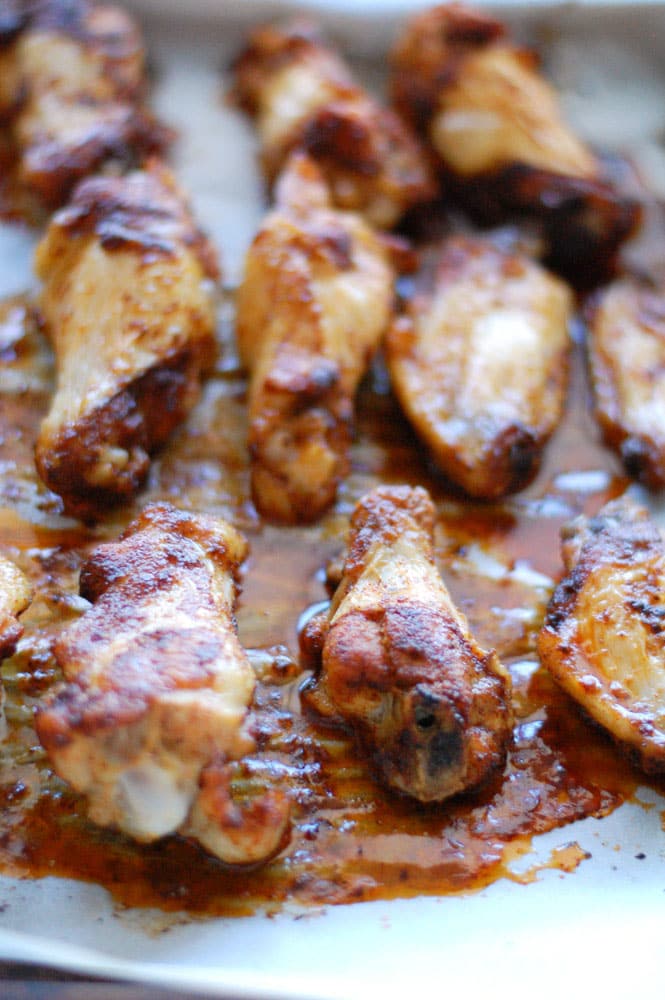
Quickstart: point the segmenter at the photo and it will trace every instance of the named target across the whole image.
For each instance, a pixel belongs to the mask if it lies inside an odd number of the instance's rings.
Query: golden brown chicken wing
[[[44,283],[40,308],[56,354],[57,386],[49,414],[42,424],[36,448],[37,467],[45,483],[62,498],[67,512],[83,518],[95,518],[101,509],[129,497],[138,489],[148,470],[149,456],[184,418],[198,397],[201,377],[215,356],[214,252],[194,224],[187,206],[169,171],[155,164],[152,169],[118,178],[90,178],[79,185],[69,206],[57,213],[36,252],[36,271]]]
[[[22,627],[17,617],[29,604],[31,597],[31,587],[23,574],[13,562],[0,555],[0,660],[12,654],[23,631]]]
[[[255,117],[261,146],[262,165],[269,182],[273,183],[293,148],[302,149],[317,161],[330,187],[333,202],[337,207],[359,211],[374,225],[390,228],[414,205],[435,199],[436,188],[425,156],[407,126],[392,111],[380,105],[356,84],[350,71],[339,56],[325,44],[316,27],[300,20],[282,26],[263,26],[253,31],[246,49],[235,62],[235,97],[244,109]]]
[[[434,506],[423,488],[379,487],[359,501],[351,520],[348,550],[342,576],[326,621],[315,621],[302,636],[305,654],[320,659],[320,671],[306,696],[319,711],[343,718],[367,745],[386,784],[422,801],[439,801],[478,785],[503,764],[512,733],[511,679],[494,652],[483,652],[471,635],[465,618],[455,607],[433,561]]]
[[[636,227],[639,212],[635,203],[619,195],[603,178],[599,161],[563,121],[555,92],[539,73],[535,53],[515,47],[502,24],[491,17],[457,4],[444,4],[413,17],[393,51],[393,96],[400,113],[426,137],[439,156],[448,187],[480,219],[491,223],[511,214],[527,214],[542,219],[552,262],[580,282],[609,267],[620,244]]]
[[[538,469],[542,449],[560,420],[565,400],[569,347],[568,323],[573,301],[567,286],[525,256],[504,252],[485,239],[460,237],[448,240],[439,258],[432,290],[413,298],[405,315],[395,321],[387,337],[386,356],[394,390],[411,423],[447,476],[472,496],[492,499],[525,486]]]
[[[393,274],[387,248],[359,216],[330,208],[327,188],[317,167],[305,157],[295,153],[279,185],[276,209],[269,214],[249,250],[237,302],[237,337],[243,363],[250,369],[249,410],[253,497],[259,509],[267,517],[288,522],[312,521],[331,503],[347,467],[355,390],[388,324],[393,306]]]
[[[7,121],[20,186],[32,193],[48,209],[63,204],[75,182],[111,159],[129,163],[162,146],[167,136],[141,105],[144,82],[144,55],[141,34],[131,16],[116,6],[97,5],[89,0],[16,0],[0,22],[0,118]]]
[[[178,830],[197,839],[220,858],[233,863],[254,862],[273,852],[282,838],[288,816],[286,802],[270,792],[261,805],[268,827],[257,831],[257,802],[245,809],[231,800],[229,764],[254,748],[247,730],[247,715],[255,684],[251,665],[236,636],[232,617],[239,566],[247,552],[246,542],[230,524],[209,517],[184,513],[164,503],[148,506],[118,541],[97,547],[81,569],[81,594],[94,604],[81,618],[64,630],[55,645],[55,656],[64,673],[64,687],[38,712],[37,731],[57,773],[88,799],[90,818],[98,824],[118,828],[140,841],[150,841]]]
[[[591,312],[588,335],[588,350],[597,417],[608,443],[619,452],[629,473],[656,490],[665,486],[665,293],[626,278],[610,285],[597,296]]]
[[[539,657],[565,691],[648,771],[665,771],[665,547],[662,536],[646,511],[626,498],[606,504],[596,517],[575,519],[562,533],[565,576],[552,597],[538,642]]]

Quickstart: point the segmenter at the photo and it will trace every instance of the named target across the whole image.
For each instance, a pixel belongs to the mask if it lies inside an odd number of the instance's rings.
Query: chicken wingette
[[[327,180],[335,206],[360,212],[374,225],[391,228],[412,206],[435,199],[436,189],[426,157],[408,126],[391,110],[383,106],[357,85],[341,57],[325,44],[316,27],[307,22],[297,21],[281,26],[262,26],[252,33],[247,47],[235,63],[235,96],[240,105],[256,119],[263,169],[270,184],[278,175],[292,149],[304,150],[318,163]]]
[[[248,253],[237,301],[237,337],[241,358],[250,372],[249,409],[252,491],[256,505],[265,517],[285,522],[311,521],[321,515],[334,499],[339,482],[347,470],[355,391],[388,325],[393,309],[393,273],[389,250],[358,214],[338,211],[329,206],[328,189],[315,163],[295,153],[278,186],[276,207],[266,218]]]
[[[568,327],[573,299],[566,285],[524,255],[505,252],[484,239],[460,237],[447,240],[438,259],[432,288],[411,298],[405,315],[395,321],[387,336],[386,356],[394,390],[410,422],[448,478],[472,496],[487,499],[499,497],[524,486],[537,471],[544,446],[560,420],[565,400],[570,341]]]
[[[116,542],[100,545],[81,567],[80,590],[93,606],[78,620],[64,629],[53,650],[64,675],[64,684],[37,713],[37,731],[57,773],[88,799],[90,818],[98,824],[119,829],[145,843],[177,831],[198,840],[206,849],[228,863],[254,863],[272,854],[282,839],[289,814],[285,798],[267,789],[260,802],[232,802],[229,764],[254,749],[248,729],[248,712],[255,685],[253,669],[235,633],[233,617],[238,571],[247,551],[246,540],[227,522],[180,511],[164,503],[147,507]]]
[[[566,574],[552,596],[538,641],[539,657],[562,688],[648,772],[665,772],[665,547],[662,536],[646,510],[624,497],[605,506],[594,518],[579,517],[562,531],[562,552]]]
[[[63,204],[76,181],[111,160],[129,164],[160,147],[166,135],[141,105],[144,86],[144,49],[139,29],[129,14],[116,7],[96,4],[90,0],[17,0],[0,21],[0,119],[6,123],[19,186],[32,194],[48,210]]]
[[[520,213],[541,218],[552,262],[578,280],[589,279],[609,268],[619,246],[635,228],[639,215],[637,204],[619,194],[604,178],[600,161],[563,120],[555,91],[539,72],[536,54],[517,47],[508,36],[505,27],[492,17],[458,4],[447,4],[417,15],[409,22],[392,55],[394,101],[401,114],[427,139],[438,156],[448,189],[482,220],[490,223]]]
[[[12,561],[0,555],[0,660],[12,654],[23,631],[17,616],[28,606],[31,598],[31,588],[25,576]]]
[[[214,252],[195,224],[171,173],[155,163],[149,171],[136,171],[122,178],[93,178],[80,182],[69,205],[56,214],[36,252],[36,270],[43,283],[39,307],[56,356],[57,386],[50,410],[41,426],[36,448],[37,466],[43,481],[62,498],[67,513],[93,520],[102,509],[128,498],[139,488],[148,471],[150,455],[185,417],[198,397],[202,376],[212,363],[216,352],[214,282],[217,275]]]
[[[393,788],[422,801],[439,801],[480,784],[503,765],[512,734],[511,680],[495,653],[482,651],[470,633],[467,621],[453,603],[435,565],[433,554],[434,507],[425,489],[405,487],[379,487],[359,501],[352,516],[345,567],[326,619],[313,620],[302,636],[303,651],[320,667],[304,696],[320,713],[342,718],[368,749],[382,779]]]
[[[587,342],[596,414],[606,440],[621,456],[628,472],[653,489],[665,488],[665,291],[655,289],[628,277],[611,284],[597,294],[591,313]]]

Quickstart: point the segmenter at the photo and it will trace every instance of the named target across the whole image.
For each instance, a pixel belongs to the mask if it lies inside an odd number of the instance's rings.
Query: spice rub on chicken
[[[414,135],[395,113],[378,102],[358,86],[346,64],[336,52],[327,46],[315,25],[298,19],[281,26],[263,26],[253,30],[246,49],[235,62],[235,100],[255,118],[260,142],[262,167],[271,185],[293,149],[302,149],[317,161],[331,189],[332,200],[336,206],[361,212],[372,224],[390,229],[412,206],[435,199],[436,189],[426,157]]]
[[[587,342],[596,414],[606,440],[621,456],[628,472],[653,489],[665,488],[665,290],[652,288],[629,277],[613,283],[597,294],[591,312]]]
[[[75,182],[111,160],[129,165],[162,146],[168,136],[141,104],[144,88],[144,51],[140,31],[131,16],[117,6],[97,5],[89,0],[15,0],[0,20],[0,121],[4,121],[19,187],[31,193],[44,208],[53,209],[64,202]]]
[[[616,250],[636,226],[639,214],[636,203],[620,195],[605,178],[598,158],[573,132],[563,119],[555,91],[539,72],[536,53],[516,47],[501,23],[490,16],[458,4],[446,4],[416,15],[407,25],[392,54],[392,92],[397,109],[427,139],[438,155],[449,193],[454,193],[479,219],[491,223],[518,213],[541,218],[551,261],[578,281],[591,281],[610,267]]]
[[[625,497],[607,504],[594,518],[579,517],[561,531],[565,575],[550,601],[538,644],[539,657],[562,688],[648,772],[665,772],[665,546],[662,535],[646,510]]]
[[[31,598],[31,588],[25,576],[13,562],[0,554],[0,660],[12,654],[23,631],[17,616],[28,606]]]
[[[393,273],[387,247],[357,214],[337,211],[329,205],[328,189],[316,165],[300,154],[293,155],[277,189],[277,207],[267,216],[247,255],[244,276],[237,296],[237,338],[242,361],[249,370],[249,437],[253,498],[265,517],[284,522],[302,522],[317,519],[334,499],[337,487],[347,470],[355,391],[388,325],[393,309]]]
[[[37,714],[37,731],[57,773],[88,799],[90,819],[101,825],[116,828],[143,842],[178,831],[198,840],[206,849],[228,863],[254,863],[272,854],[281,842],[288,818],[288,806],[277,792],[266,791],[262,799],[244,804],[231,799],[230,763],[254,749],[247,723],[255,682],[253,670],[234,630],[233,612],[238,571],[248,549],[245,540],[228,522],[183,512],[165,503],[148,506],[117,541],[99,546],[82,566],[80,591],[93,607],[61,633],[53,651],[64,675],[64,685]]]
[[[425,489],[397,486],[379,487],[360,500],[352,516],[345,566],[326,619],[314,619],[302,636],[304,652],[320,662],[318,674],[305,696],[320,713],[341,717],[366,744],[385,783],[423,802],[439,801],[478,785],[503,765],[512,734],[511,680],[495,652],[486,652],[477,645],[461,612],[455,607],[435,565],[433,555],[434,507]]]
[[[155,163],[150,169],[118,178],[89,178],[78,186],[69,205],[56,214],[36,252],[36,272],[44,283],[39,306],[56,355],[57,386],[49,413],[42,424],[36,447],[37,468],[44,482],[62,498],[67,513],[91,520],[104,508],[130,498],[147,475],[150,454],[163,443],[197,401],[202,376],[212,363],[216,352],[214,284],[217,274],[214,251],[195,225],[187,205],[170,172]]]
[[[470,495],[490,500],[524,487],[537,471],[544,446],[561,418],[566,395],[569,345],[568,324],[572,308],[572,296],[564,283],[522,254],[504,252],[483,238],[449,238],[440,253],[431,289],[413,297],[404,316],[395,321],[387,336],[386,355],[394,391],[411,423],[445,474]]]

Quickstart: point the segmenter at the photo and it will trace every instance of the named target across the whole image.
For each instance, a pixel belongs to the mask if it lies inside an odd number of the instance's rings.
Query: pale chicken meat
[[[458,4],[447,4],[418,14],[408,23],[392,54],[392,94],[398,110],[427,140],[437,154],[449,192],[455,194],[481,221],[495,222],[507,215],[524,214],[538,217],[542,222],[551,260],[576,278],[590,280],[610,267],[618,247],[636,227],[639,214],[636,203],[618,193],[604,177],[600,161],[564,121],[554,89],[539,72],[537,55],[514,45],[503,25],[492,17]]]
[[[233,763],[255,747],[247,724],[255,683],[254,672],[235,632],[233,616],[239,567],[247,552],[247,542],[229,523],[202,515],[189,514],[162,503],[147,507],[118,541],[99,545],[81,568],[80,590],[93,607],[61,633],[53,650],[64,675],[63,685],[37,713],[37,731],[56,772],[87,798],[91,820],[147,842],[178,831],[199,841],[204,848],[228,863],[255,863],[271,855],[280,845],[288,820],[288,804],[280,792],[267,790],[260,800],[234,802],[230,778]]]
[[[625,497],[607,504],[594,518],[579,517],[562,531],[562,547],[565,575],[552,597],[538,641],[540,659],[563,689],[648,772],[665,772],[665,546],[660,532],[646,510]]]
[[[421,487],[379,487],[360,500],[352,516],[346,561],[327,616],[312,621],[302,634],[303,651],[318,667],[305,698],[319,713],[342,719],[365,744],[384,783],[422,802],[439,801],[480,785],[503,766],[512,735],[511,680],[495,652],[485,652],[476,642],[462,613],[455,607],[434,562],[433,543],[435,512],[429,495]]]
[[[55,353],[57,384],[50,410],[41,426],[36,448],[37,466],[43,481],[62,498],[67,513],[94,520],[102,509],[131,497],[143,482],[149,468],[149,456],[185,417],[198,398],[202,378],[211,365],[216,353],[215,284],[217,273],[214,251],[194,223],[188,207],[170,172],[155,163],[150,170],[133,172],[122,178],[91,178],[79,184],[69,205],[56,214],[36,251],[36,270],[43,283],[39,307]]]
[[[456,237],[447,241],[439,256],[430,289],[413,296],[404,315],[394,322],[386,339],[386,355],[393,388],[407,417],[445,475],[471,496],[488,499],[499,497],[525,486],[538,469],[543,448],[559,422],[565,402],[570,341],[568,328],[573,299],[566,285],[523,254],[505,252],[482,238]]]
[[[665,485],[665,290],[652,288],[629,277],[610,284],[597,295],[591,311],[588,333],[588,351],[596,414],[606,440],[621,456],[628,472],[653,489],[662,489]]]
[[[5,121],[19,186],[34,196],[41,206],[51,210],[64,202],[76,181],[112,160],[127,165],[162,147],[167,138],[167,132],[159,126],[142,105],[145,80],[143,43],[138,27],[128,13],[117,7],[96,4],[90,0],[16,0],[0,23],[0,119]]]
[[[355,391],[389,323],[393,307],[393,271],[389,249],[357,214],[338,211],[330,207],[327,187],[316,165],[296,153],[279,183],[276,208],[267,216],[247,255],[244,274],[237,296],[237,338],[241,357],[250,374],[248,398],[252,488],[255,503],[265,517],[284,522],[310,521],[320,516],[335,498],[337,487],[347,470]]]
[[[325,43],[315,25],[299,20],[280,26],[260,26],[251,35],[246,49],[235,62],[235,99],[256,120],[263,169],[270,184],[276,179],[292,149],[302,149],[315,159],[327,178],[335,206],[360,211],[372,224],[389,229],[414,205],[433,200],[437,192],[427,160],[414,135],[393,111],[383,106],[357,85],[342,58]]]
[[[0,660],[12,654],[23,631],[17,616],[29,605],[31,597],[31,589],[28,581],[19,568],[10,560],[0,554]]]

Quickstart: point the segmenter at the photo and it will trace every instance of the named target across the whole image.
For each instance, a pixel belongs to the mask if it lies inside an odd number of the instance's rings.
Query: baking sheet
[[[520,862],[521,869],[546,864],[552,853],[573,840],[590,855],[571,875],[545,866],[531,885],[519,885],[503,880],[474,895],[361,904],[229,920],[175,919],[158,911],[120,911],[102,888],[64,880],[0,880],[0,958],[39,961],[75,971],[169,984],[229,997],[345,998],[414,995],[417,991],[486,990],[499,997],[529,989],[545,996],[580,991],[585,981],[608,997],[650,990],[660,981],[665,877],[664,799],[646,788],[637,794],[644,804],[628,804],[603,820],[589,819],[536,839],[534,854]],[[182,131],[174,161],[181,180],[192,193],[198,216],[222,251],[226,282],[237,282],[242,255],[262,215],[261,182],[255,167],[252,126],[223,103],[219,69],[238,46],[243,23],[285,7],[271,2],[224,3],[220,0],[191,0],[184,12],[180,3],[143,0],[133,5],[145,15],[146,33],[158,80],[154,101],[158,112]],[[567,109],[583,132],[598,142],[619,148],[629,146],[656,189],[665,195],[662,141],[665,119],[665,81],[658,63],[665,41],[665,6],[653,3],[629,9],[621,5],[550,6],[530,4],[528,10],[508,4],[510,16],[547,45],[548,63],[563,87]],[[316,9],[358,55],[379,54],[403,11],[421,4],[383,0],[379,3],[311,1],[303,6]],[[34,237],[17,228],[0,227],[0,295],[31,287],[30,255]]]

